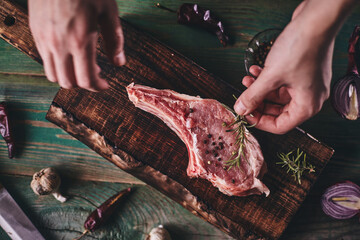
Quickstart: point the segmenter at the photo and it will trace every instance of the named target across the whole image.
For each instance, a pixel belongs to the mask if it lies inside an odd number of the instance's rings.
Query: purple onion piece
[[[336,111],[344,118],[351,120],[357,120],[360,116],[360,111],[359,107],[360,99],[360,76],[355,73],[350,73],[336,83],[333,88],[332,95],[332,104]]]
[[[347,74],[342,78],[337,81],[333,87],[331,96],[332,104],[335,110],[344,118],[351,120],[357,120],[360,116],[360,78],[357,67],[355,59],[356,51],[356,44],[358,43],[360,35],[360,26],[356,26],[351,37],[349,41],[348,55],[348,65]]]
[[[354,183],[347,181],[348,182],[340,183],[336,184],[328,188],[325,192],[322,197],[321,204],[324,213],[336,219],[347,219],[352,217],[360,213],[360,187]]]

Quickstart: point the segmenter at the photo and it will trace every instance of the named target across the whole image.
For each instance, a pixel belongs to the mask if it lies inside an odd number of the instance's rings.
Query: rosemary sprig
[[[315,172],[315,166],[311,165],[312,164],[307,163],[306,158],[306,153],[305,153],[298,148],[297,149],[296,154],[292,151],[286,154],[284,153],[278,153],[278,156],[281,161],[276,163],[277,164],[281,164],[283,168],[284,167],[287,167],[287,173],[292,172],[292,175],[296,181],[300,184],[301,184],[301,177],[306,169],[310,173]]]
[[[255,126],[255,124],[251,125],[245,120],[245,116],[241,116],[235,113],[232,109],[225,105],[224,106],[235,115],[235,117],[232,123],[228,124],[224,122],[222,126],[229,128],[226,132],[232,132],[236,135],[235,138],[236,140],[234,144],[239,146],[238,151],[233,151],[231,157],[226,161],[224,165],[227,166],[227,170],[229,171],[232,167],[240,167],[241,163],[241,160],[244,159],[249,163],[247,159],[246,158],[244,150],[245,150],[245,145],[247,141],[248,141],[246,132],[247,128],[250,128]],[[236,99],[235,95],[234,98]]]

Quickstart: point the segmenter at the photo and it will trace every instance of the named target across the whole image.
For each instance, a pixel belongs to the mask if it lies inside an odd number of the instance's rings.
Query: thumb
[[[308,2],[305,0],[299,4],[294,11],[292,16],[292,20],[294,20],[302,11],[305,6],[305,4]]]
[[[106,53],[109,59],[116,65],[120,66],[126,64],[126,59],[124,51],[124,38],[123,33],[120,22],[120,19],[118,15],[118,9],[115,1],[105,1],[108,2],[103,13],[99,18],[99,24],[101,29],[101,33],[104,39]]]
[[[261,104],[262,104],[267,94],[276,89],[281,86],[280,85],[276,78],[269,78],[266,73],[265,68],[259,76],[249,88],[243,92],[237,100],[234,106],[235,112],[240,115],[247,115],[251,113]]]

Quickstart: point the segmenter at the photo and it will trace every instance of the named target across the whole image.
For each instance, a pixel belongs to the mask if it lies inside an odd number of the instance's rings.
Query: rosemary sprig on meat
[[[247,129],[255,126],[255,124],[251,125],[246,121],[245,116],[242,116],[235,113],[232,109],[227,106],[223,105],[235,115],[234,121],[232,123],[228,124],[224,122],[222,126],[229,128],[226,132],[232,132],[236,135],[235,138],[236,140],[234,144],[238,146],[239,146],[238,151],[233,151],[231,157],[225,162],[225,166],[227,166],[227,170],[229,171],[232,167],[240,167],[242,159],[246,160],[248,164],[249,163],[247,159],[244,151],[245,149],[245,145],[248,140],[247,137],[247,132],[246,134]]]
[[[284,153],[278,153],[278,156],[281,161],[276,163],[277,164],[281,164],[283,168],[284,167],[287,167],[287,173],[291,172],[296,182],[297,181],[300,185],[301,183],[301,177],[306,169],[310,173],[315,172],[315,166],[311,165],[312,164],[307,163],[306,157],[306,153],[305,153],[298,148],[297,149],[296,154],[292,151],[286,154]]]

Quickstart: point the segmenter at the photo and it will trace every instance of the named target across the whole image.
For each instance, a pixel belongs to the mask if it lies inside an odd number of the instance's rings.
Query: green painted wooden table
[[[98,205],[117,191],[132,185],[136,190],[118,211],[107,226],[83,239],[143,239],[153,226],[164,224],[169,230],[174,239],[231,239],[227,235],[204,221],[194,216],[179,205],[140,181],[120,170],[57,127],[45,120],[45,115],[57,90],[58,86],[47,81],[41,66],[5,42],[0,39],[0,101],[8,101],[18,152],[17,158],[11,160],[7,158],[7,150],[4,142],[0,140],[0,180],[47,239],[72,239],[82,232],[82,225],[88,214]],[[235,1],[209,0],[198,0],[201,5],[212,10],[224,19],[234,40],[234,45],[223,49],[216,38],[207,33],[176,24],[176,16],[171,13],[155,8],[152,0],[117,0],[120,16],[152,35],[196,62],[211,72],[237,87],[241,85],[241,79],[245,72],[243,64],[243,53],[247,44],[254,34],[267,28],[284,27],[290,19],[292,11],[300,1],[296,0],[250,0]],[[335,113],[327,101],[321,112],[301,126],[313,135],[335,149],[335,154],[315,185],[304,203],[283,235],[281,239],[360,239],[360,224],[357,218],[340,221],[332,219],[323,214],[320,205],[320,197],[325,188],[339,181],[350,180],[360,184],[360,123],[341,120]],[[51,197],[36,197],[29,186],[32,174],[44,167],[53,166],[60,172],[64,181],[62,188],[65,194],[72,196],[68,203],[61,204]],[[356,8],[353,15],[348,19],[337,38],[334,55],[333,74],[333,82],[345,73],[347,61],[347,41],[355,24],[360,24],[360,8]],[[180,4],[187,1],[174,0],[160,2],[175,10]],[[0,239],[8,239],[5,233],[0,228]],[[24,7],[26,1],[19,1]]]

